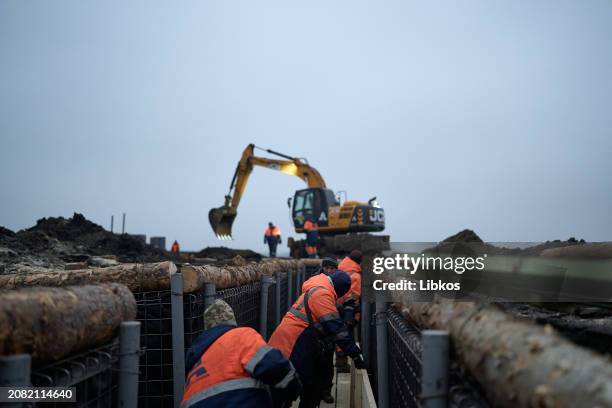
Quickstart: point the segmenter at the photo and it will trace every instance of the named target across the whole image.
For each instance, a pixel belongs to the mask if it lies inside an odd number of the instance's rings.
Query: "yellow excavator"
[[[334,245],[340,246],[339,250],[359,248],[366,251],[372,247],[381,247],[380,240],[384,249],[388,249],[388,236],[376,236],[351,233],[377,232],[385,229],[385,212],[376,202],[376,196],[367,202],[345,201],[341,204],[332,190],[328,189],[322,176],[315,168],[311,167],[306,159],[293,157],[268,149],[262,149],[250,143],[244,150],[231,182],[229,192],[225,197],[224,206],[209,210],[209,220],[212,228],[219,239],[232,239],[232,224],[237,216],[237,209],[254,166],[260,166],[299,177],[307,184],[308,188],[297,191],[288,201],[296,233],[303,233],[304,222],[309,218],[318,224],[320,233],[330,252],[335,251]],[[282,160],[255,156],[254,149],[258,149],[282,158]],[[351,240],[340,236],[351,234]]]

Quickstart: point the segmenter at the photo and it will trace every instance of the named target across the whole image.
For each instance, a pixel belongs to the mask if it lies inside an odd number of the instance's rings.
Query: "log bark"
[[[455,302],[439,298],[433,303],[396,304],[404,316],[408,317],[422,327],[446,330],[450,333],[455,350],[459,358],[481,384],[493,406],[507,407],[612,407],[612,365],[607,358],[575,345],[557,335],[549,326],[544,327],[515,320],[494,306],[486,306],[468,302]]]
[[[263,275],[270,276],[277,272],[285,272],[289,270],[295,270],[301,266],[300,261],[285,259],[278,259],[274,260],[269,259],[258,262],[252,262],[243,264],[239,266],[226,265],[224,266],[206,265],[202,266],[188,265],[181,266],[181,273],[183,276],[183,283],[184,291],[188,293],[199,290],[203,287],[205,283],[214,283],[217,289],[223,289],[231,287],[239,286],[260,280]]]
[[[543,257],[554,258],[567,258],[590,259],[612,259],[612,242],[600,242],[598,243],[593,243],[546,249],[542,251],[540,255]]]
[[[164,290],[170,288],[170,275],[178,270],[172,261],[146,264],[122,264],[115,266],[103,268],[95,268],[78,270],[0,275],[0,289],[12,289],[21,287],[36,286],[59,287],[83,284],[117,282],[125,285],[133,292]],[[214,282],[219,289],[238,286],[259,280],[264,275],[272,275],[277,271],[283,272],[305,266],[304,260],[282,259],[269,259],[258,262],[246,262],[241,258],[228,265],[212,265],[198,266],[186,265],[181,268],[184,281],[184,291],[188,293],[200,290],[206,282]],[[320,260],[307,260],[312,264],[319,264]]]
[[[41,362],[57,360],[69,354],[107,343],[117,334],[120,323],[125,320],[133,320],[136,316],[136,305],[133,294],[124,286],[119,284],[101,284],[59,288],[26,288],[9,291],[0,291],[0,355],[9,355],[19,353],[30,353],[34,361]]]
[[[123,284],[134,292],[161,290],[169,288],[170,284],[170,275],[176,272],[177,269],[173,262],[165,262],[142,264],[122,264],[110,267],[39,273],[0,275],[0,289],[12,289],[22,287],[35,286],[60,287],[72,285],[115,282]]]

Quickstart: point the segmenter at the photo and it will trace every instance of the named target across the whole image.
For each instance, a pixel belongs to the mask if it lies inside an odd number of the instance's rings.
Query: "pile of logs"
[[[35,361],[40,362],[56,360],[68,354],[106,343],[115,336],[121,321],[136,319],[136,304],[132,293],[170,289],[170,276],[179,272],[172,261],[144,264],[120,264],[111,267],[0,275],[0,356],[18,353],[29,353]],[[287,259],[270,259],[249,263],[238,257],[230,265],[182,266],[180,270],[183,276],[185,293],[201,290],[206,282],[214,283],[220,289],[242,285],[259,280],[264,276],[319,264],[319,260],[300,261]]]
[[[433,303],[421,303],[399,302],[394,305],[402,314],[422,327],[449,331],[457,357],[483,387],[492,405],[503,407],[612,407],[612,364],[608,358],[573,344],[559,335],[551,328],[516,320],[493,305],[478,304],[471,302],[457,302],[438,297]]]
[[[72,285],[115,282],[125,285],[133,292],[142,292],[168,289],[170,285],[170,276],[178,271],[174,263],[166,261],[155,263],[142,264],[128,263],[109,267],[38,273],[0,275],[0,289],[11,289],[34,286],[59,287]],[[240,258],[231,265],[217,266],[213,265],[197,266],[184,265],[181,269],[184,281],[184,291],[188,293],[200,290],[206,282],[215,283],[219,289],[243,285],[260,279],[265,275],[272,275],[277,271],[296,270],[303,266],[314,266],[319,264],[320,260],[267,259],[260,262],[246,262]]]

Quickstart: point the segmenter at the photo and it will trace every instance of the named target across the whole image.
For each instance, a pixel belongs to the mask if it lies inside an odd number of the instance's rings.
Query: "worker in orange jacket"
[[[306,219],[303,228],[306,234],[306,238],[305,249],[307,254],[309,258],[317,258],[317,249],[319,233],[319,228],[317,223],[313,221],[310,215]]]
[[[322,363],[320,369],[321,380],[325,383],[321,397],[324,402],[330,404],[334,403],[334,398],[331,393],[333,387],[334,367],[334,349],[326,349],[325,354],[322,358]],[[338,270],[338,261],[330,257],[326,257],[321,260],[321,267],[319,273],[327,275],[331,275]],[[301,290],[304,291],[304,286]]]
[[[178,255],[180,251],[180,247],[178,242],[179,241],[175,240],[172,245],[171,248],[171,253],[174,255]]]
[[[301,379],[303,386],[300,396],[300,408],[310,408],[318,406],[322,397],[326,383],[322,375],[325,365],[325,350],[334,348],[336,344],[348,355],[352,357],[357,368],[364,368],[365,364],[359,348],[349,335],[346,327],[339,315],[336,305],[337,297],[345,294],[350,289],[350,277],[342,271],[337,271],[330,275],[319,274],[307,280],[303,286],[303,292],[283,318],[280,324],[273,333],[268,344],[279,349],[285,357],[292,362]]]
[[[356,325],[359,319],[361,291],[362,270],[361,265],[363,256],[361,251],[357,250],[354,250],[338,264],[338,269],[348,273],[351,279],[351,287],[349,291],[337,301],[338,306],[342,313],[342,318],[349,328]]]
[[[204,311],[205,331],[197,337],[187,355],[186,362],[187,378],[181,408],[198,408],[235,407],[246,408],[273,407],[273,399],[295,400],[301,389],[301,383],[292,364],[276,349],[267,345],[259,333],[248,327],[238,327],[231,307],[225,302],[219,299]]]
[[[268,227],[265,231],[264,236],[264,243],[267,243],[269,247],[269,257],[276,257],[276,251],[278,244],[280,244],[282,240],[281,237],[281,232],[279,228],[275,226],[272,222],[268,222]]]

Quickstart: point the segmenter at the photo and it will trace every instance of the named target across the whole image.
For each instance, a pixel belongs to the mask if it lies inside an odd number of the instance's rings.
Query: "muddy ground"
[[[52,217],[39,219],[33,227],[15,232],[0,226],[0,273],[25,273],[37,271],[56,270],[63,270],[67,263],[81,262],[93,266],[104,266],[115,261],[120,262],[153,262],[170,259],[174,260],[167,251],[157,249],[143,243],[139,238],[126,234],[114,234],[86,218],[81,214],[75,212],[72,218]],[[262,255],[250,250],[238,250],[221,247],[209,247],[191,255],[195,257],[228,261],[239,255],[248,261],[259,261]],[[105,260],[102,256],[110,256],[115,259]]]

